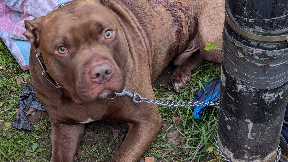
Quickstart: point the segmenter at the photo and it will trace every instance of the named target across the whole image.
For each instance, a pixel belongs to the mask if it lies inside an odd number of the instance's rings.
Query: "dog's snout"
[[[111,66],[106,63],[102,63],[104,64],[97,65],[92,68],[89,74],[90,78],[96,82],[102,84],[106,83],[110,79],[112,74],[112,70],[113,70]]]

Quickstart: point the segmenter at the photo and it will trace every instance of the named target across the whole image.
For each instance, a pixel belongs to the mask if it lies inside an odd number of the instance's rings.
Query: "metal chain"
[[[220,148],[218,144],[217,137],[214,138],[215,143],[214,144],[216,148],[217,152],[218,150],[218,155],[221,156],[223,162],[229,162],[231,161],[227,159],[227,158],[223,153]],[[278,149],[276,158],[274,162],[279,162],[281,158],[281,154],[282,150],[280,146],[278,146]]]
[[[206,105],[213,106],[219,108],[219,102],[201,102],[197,101],[193,103],[194,102],[178,101],[178,102],[167,100],[169,101],[162,101],[150,99],[143,97],[140,94],[136,93],[131,93],[124,89],[121,93],[115,93],[115,97],[108,99],[114,99],[118,96],[128,96],[133,99],[133,102],[138,103],[147,102],[145,103],[155,104],[163,106],[176,107],[187,107],[202,106],[208,106]]]
[[[119,96],[127,96],[133,99],[133,102],[138,103],[146,102],[147,103],[155,104],[163,106],[176,107],[186,107],[203,106],[208,106],[206,105],[213,106],[219,108],[219,102],[201,102],[197,101],[193,103],[193,102],[178,101],[178,102],[167,100],[169,101],[160,101],[146,98],[137,93],[131,93],[124,89],[121,93],[115,93],[115,96],[112,98],[108,98],[110,99],[114,99]],[[218,142],[216,137],[215,136],[215,141],[214,146],[215,144],[216,149],[224,162],[230,162],[223,153],[218,145]],[[277,155],[275,162],[279,162],[281,157],[281,149],[279,145]]]
[[[282,150],[280,146],[278,146],[278,150],[277,155],[275,162],[279,162],[281,158],[281,154]]]

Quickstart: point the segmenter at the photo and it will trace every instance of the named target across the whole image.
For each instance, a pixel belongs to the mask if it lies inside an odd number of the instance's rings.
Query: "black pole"
[[[223,35],[223,57],[221,83],[221,103],[219,113],[218,136],[218,141],[220,149],[227,158],[231,161],[261,161],[274,162],[276,158],[279,143],[279,139],[288,95],[288,41],[288,0],[226,0],[226,17]]]

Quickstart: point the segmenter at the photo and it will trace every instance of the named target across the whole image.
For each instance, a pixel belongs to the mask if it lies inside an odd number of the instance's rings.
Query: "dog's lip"
[[[99,95],[97,98],[105,98],[103,99],[108,98],[113,98],[117,95],[115,95],[115,91],[107,90],[109,89],[104,89]]]
[[[123,92],[124,88],[124,86],[121,86],[121,88],[115,89],[110,89],[106,87],[100,92],[97,98],[109,98],[107,99],[115,98],[117,96],[116,93],[120,93]],[[104,95],[105,97],[102,96]],[[109,96],[106,96],[107,95]]]

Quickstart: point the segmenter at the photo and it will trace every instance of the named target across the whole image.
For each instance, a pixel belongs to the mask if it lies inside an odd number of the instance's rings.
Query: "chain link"
[[[282,150],[280,146],[278,146],[278,150],[277,155],[275,162],[279,162],[281,158],[281,154]]]
[[[215,143],[214,144],[216,148],[217,152],[218,150],[218,155],[221,156],[223,162],[229,162],[231,161],[227,159],[227,158],[223,153],[220,148],[218,144],[217,137],[214,138]],[[281,154],[282,150],[280,146],[278,146],[278,149],[276,158],[274,162],[279,162],[281,158]]]
[[[128,96],[133,99],[133,102],[138,103],[146,102],[147,103],[159,105],[163,106],[176,107],[187,107],[202,106],[208,106],[206,105],[213,106],[219,108],[219,103],[217,102],[201,102],[197,101],[193,103],[194,102],[188,101],[190,102],[183,101],[179,101],[177,102],[169,100],[167,101],[162,101],[150,99],[143,97],[140,94],[136,93],[131,93],[124,89],[121,93],[115,93],[115,97],[108,99],[114,99],[118,96]]]

